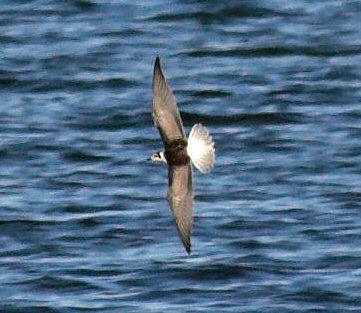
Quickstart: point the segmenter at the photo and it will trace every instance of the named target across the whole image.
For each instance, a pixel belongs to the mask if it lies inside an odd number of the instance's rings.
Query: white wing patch
[[[215,152],[214,143],[212,138],[209,134],[208,129],[200,124],[195,124],[192,128],[190,134],[189,134],[187,150],[189,156],[192,162],[197,169],[204,174],[210,172],[214,164],[215,160]]]

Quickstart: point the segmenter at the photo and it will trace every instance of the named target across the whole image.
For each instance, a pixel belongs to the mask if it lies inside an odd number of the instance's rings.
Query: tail
[[[212,138],[209,134],[209,132],[206,127],[205,127],[200,124],[195,124],[192,128],[188,140],[187,152],[192,162],[196,168],[204,174],[210,172],[214,164],[215,160],[215,152],[214,143]]]

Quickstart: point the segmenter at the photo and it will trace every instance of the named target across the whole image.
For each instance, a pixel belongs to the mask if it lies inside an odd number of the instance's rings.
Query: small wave
[[[69,161],[78,162],[94,162],[103,161],[107,159],[108,159],[108,157],[99,155],[95,155],[94,153],[88,153],[83,151],[75,150],[71,150],[73,151],[69,151],[65,152],[62,154],[63,158]]]
[[[0,220],[0,225],[13,228],[14,229],[19,229],[23,227],[48,226],[56,224],[56,222],[55,221],[47,220],[26,219],[13,219],[11,220]]]
[[[309,286],[305,286],[305,287],[297,291],[290,293],[277,296],[278,299],[282,298],[283,300],[292,301],[315,302],[317,303],[322,302],[327,302],[332,303],[336,302],[338,303],[342,303],[346,301],[347,297],[344,293],[326,289],[321,287]]]
[[[184,119],[190,124],[202,122],[208,125],[224,125],[247,124],[295,124],[304,122],[305,117],[302,113],[284,112],[281,113],[277,112],[269,112],[250,114],[252,113],[241,114],[227,115],[223,116],[219,115],[208,115],[196,113],[187,113],[185,112],[181,114]]]
[[[61,90],[69,90],[76,91],[89,90],[93,90],[99,88],[117,88],[134,86],[135,82],[120,77],[103,79],[95,80],[54,80],[52,81],[40,80],[30,83],[34,92],[43,92]]]
[[[105,79],[93,80],[80,80],[74,79],[70,80],[64,79],[56,79],[52,80],[44,79],[20,79],[15,77],[7,76],[0,78],[0,88],[13,89],[19,89],[17,88],[28,90],[35,92],[48,92],[62,90],[73,91],[77,91],[92,90],[102,88],[107,88],[111,89],[116,88],[123,88],[133,86],[137,83],[120,77],[114,77]]]
[[[150,112],[146,112],[134,115],[122,113],[115,113],[110,115],[104,116],[99,117],[99,114],[95,115],[91,118],[87,115],[76,120],[72,121],[67,121],[66,124],[72,127],[81,129],[104,130],[115,130],[134,127],[134,125],[143,125],[145,124],[152,125],[152,118]]]
[[[36,278],[31,281],[28,281],[27,284],[34,285],[40,289],[47,290],[51,289],[52,290],[65,290],[69,291],[83,289],[97,289],[97,286],[88,282],[84,280],[72,278],[72,279],[68,278],[45,275],[46,276]]]
[[[320,57],[340,57],[360,55],[361,53],[361,46],[353,46],[345,48],[328,47],[324,48],[320,47],[302,46],[264,46],[266,47],[244,48],[222,49],[201,49],[185,51],[178,54],[194,57],[248,57],[252,58],[259,57],[282,57],[297,56]]]
[[[71,2],[75,5],[74,6],[82,10],[88,10],[93,9],[97,6],[96,5],[94,2],[86,0],[76,0]]]
[[[152,21],[165,22],[185,20],[193,20],[193,19],[208,23],[216,21],[225,21],[234,19],[247,18],[261,18],[273,16],[277,16],[294,15],[295,12],[278,11],[268,8],[257,6],[242,5],[242,6],[229,5],[228,6],[224,6],[212,10],[204,6],[201,10],[196,11],[192,12],[172,13],[163,13],[152,16],[146,19]]]
[[[215,280],[233,279],[239,277],[245,276],[248,270],[247,268],[240,265],[226,264],[218,263],[220,264],[204,265],[196,266],[186,271],[182,270],[182,276],[183,276],[191,280],[201,281],[204,280],[217,281]]]
[[[13,37],[4,35],[0,35],[0,44],[19,44],[21,41]]]
[[[202,90],[198,91],[194,91],[193,90],[192,95],[196,97],[207,98],[220,98],[229,97],[233,94],[232,93],[227,91],[221,90]]]

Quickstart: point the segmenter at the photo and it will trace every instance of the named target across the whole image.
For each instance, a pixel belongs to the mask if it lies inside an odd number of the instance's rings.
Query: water
[[[241,1],[147,1],[52,0],[20,1],[7,0],[0,3],[0,187],[1,199],[0,222],[0,312],[356,312],[361,311],[361,219],[360,215],[361,129],[361,6],[359,1]],[[196,211],[192,255],[187,256],[177,235],[165,197],[167,190],[167,168],[158,164],[150,164],[146,159],[162,147],[151,117],[151,74],[156,54],[161,57],[165,72],[175,92],[187,131],[198,121],[209,127],[216,142],[218,162],[210,175],[195,173]]]

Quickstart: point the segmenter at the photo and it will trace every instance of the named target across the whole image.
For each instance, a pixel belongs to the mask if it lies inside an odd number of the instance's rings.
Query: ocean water
[[[361,15],[360,1],[336,0],[218,1],[38,0],[32,1],[2,0],[0,8],[0,312],[50,313],[97,312],[273,312],[361,312]],[[151,116],[151,79],[154,60],[158,54],[161,58],[165,73],[175,93],[187,132],[194,123],[201,122],[209,128],[216,142],[217,158],[214,170],[208,176],[195,172],[196,207],[192,255],[186,254],[178,237],[167,201],[167,167],[147,161],[149,156],[163,147]]]

